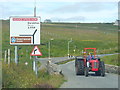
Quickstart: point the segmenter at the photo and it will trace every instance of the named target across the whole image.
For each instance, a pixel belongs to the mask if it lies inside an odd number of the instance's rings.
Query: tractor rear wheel
[[[77,60],[76,63],[75,67],[76,71],[76,75],[83,75],[84,73],[84,61],[82,60]]]
[[[76,71],[76,75],[79,75],[78,66],[77,64],[75,67]]]
[[[85,67],[85,76],[88,77],[89,68],[87,67]]]
[[[104,77],[105,75],[105,66],[103,61],[101,61],[100,64],[101,68],[100,66],[101,70],[100,69],[101,72],[101,76]]]

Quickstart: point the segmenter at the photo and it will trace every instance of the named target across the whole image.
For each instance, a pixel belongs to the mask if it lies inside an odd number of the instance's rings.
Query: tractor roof
[[[88,49],[92,49],[96,50],[96,48],[84,48],[85,50]]]

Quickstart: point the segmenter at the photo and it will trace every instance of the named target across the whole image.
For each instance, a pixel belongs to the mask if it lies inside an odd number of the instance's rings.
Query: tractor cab
[[[90,56],[91,56],[91,59],[94,59],[96,58],[96,48],[84,48],[84,55],[83,53],[84,58],[86,58]],[[90,50],[89,52],[87,51]],[[92,51],[92,52],[91,53],[91,51]],[[93,58],[93,57],[94,57],[95,58]]]

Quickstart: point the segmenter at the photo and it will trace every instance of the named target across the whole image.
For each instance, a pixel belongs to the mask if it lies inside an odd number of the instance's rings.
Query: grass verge
[[[116,55],[105,56],[101,58],[103,62],[104,60],[105,64],[115,65],[120,66],[120,62],[118,58],[120,58],[120,57],[117,53]]]
[[[2,64],[0,60],[0,90],[1,90],[2,86]]]
[[[3,64],[3,80],[2,85],[3,83],[3,88],[56,88],[60,87],[61,84],[65,81],[63,76],[61,75],[50,75],[44,70],[38,71],[38,77],[36,77],[35,73],[29,68],[30,67],[23,64],[19,64],[18,67],[16,64],[12,63],[10,65],[6,64]]]

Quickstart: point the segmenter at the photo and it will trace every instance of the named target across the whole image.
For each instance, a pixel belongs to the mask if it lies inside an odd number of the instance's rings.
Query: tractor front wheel
[[[100,69],[101,72],[101,76],[104,77],[105,75],[105,66],[103,61],[100,62],[101,70]]]

